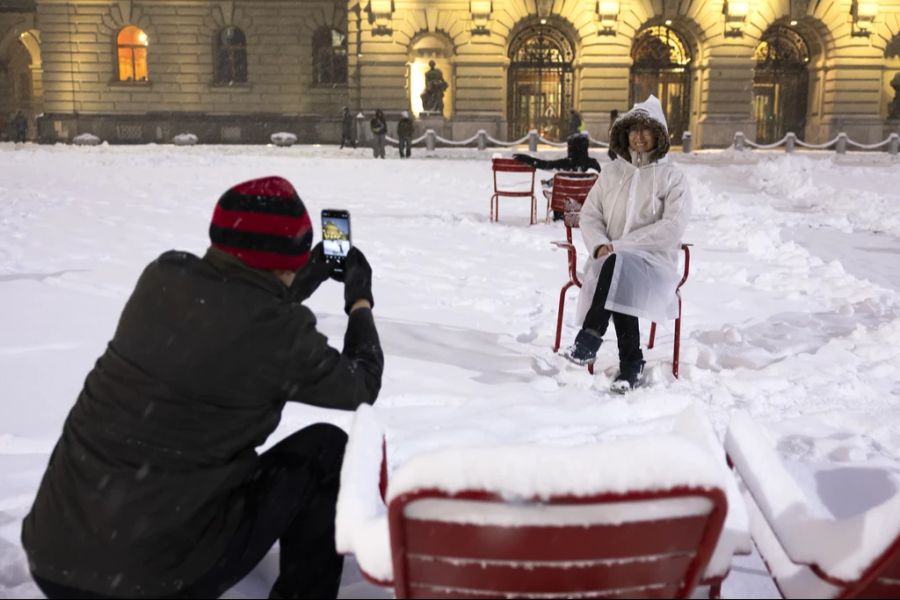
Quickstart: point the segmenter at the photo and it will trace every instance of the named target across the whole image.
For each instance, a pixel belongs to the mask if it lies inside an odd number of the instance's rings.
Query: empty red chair
[[[531,213],[530,224],[534,224],[536,220],[536,197],[534,193],[535,167],[510,158],[493,158],[492,164],[494,192],[490,202],[490,221],[499,221],[499,197],[523,197],[531,199]],[[509,182],[498,182],[498,173],[526,173],[530,175],[530,182],[523,182],[516,184]]]

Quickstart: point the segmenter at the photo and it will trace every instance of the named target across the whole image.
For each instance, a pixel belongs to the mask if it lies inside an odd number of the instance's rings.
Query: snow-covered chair
[[[511,158],[492,158],[493,194],[490,201],[490,218],[491,222],[499,220],[499,197],[525,197],[531,199],[530,224],[535,224],[537,212],[537,200],[534,192],[535,174],[536,170],[534,166],[523,163]],[[498,178],[498,174],[509,174],[510,173],[524,173],[530,176],[530,180],[513,182],[504,180],[502,175]]]
[[[706,439],[716,437],[707,423],[698,422],[695,414],[681,415],[671,433],[626,438],[586,446],[541,446],[444,449],[417,455],[391,473],[387,488],[387,510],[379,493],[383,433],[371,407],[362,407],[357,415],[346,454],[338,503],[337,545],[340,552],[354,553],[365,576],[375,583],[395,586],[398,597],[464,594],[476,590],[489,596],[507,595],[624,593],[630,596],[687,596],[702,581],[716,586],[727,573],[740,535],[726,535],[746,517],[738,495],[736,512],[730,508],[731,487],[737,489],[727,469],[721,445],[714,441],[718,455],[709,451]]]
[[[784,598],[900,598],[900,491],[856,516],[840,519],[816,515],[809,498],[777,454],[774,442],[746,413],[741,412],[732,417],[724,445],[730,459],[745,485],[753,539]],[[841,493],[854,494],[862,490],[846,489]]]

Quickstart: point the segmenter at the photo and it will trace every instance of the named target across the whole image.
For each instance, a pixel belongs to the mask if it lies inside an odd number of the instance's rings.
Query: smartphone
[[[335,263],[335,271],[342,272],[345,259],[351,247],[350,215],[348,211],[337,209],[323,209],[321,213],[323,248],[326,262]]]

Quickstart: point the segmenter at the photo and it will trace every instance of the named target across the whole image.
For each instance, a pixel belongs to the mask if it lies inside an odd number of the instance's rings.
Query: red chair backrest
[[[560,497],[523,502],[509,502],[494,494],[471,490],[451,494],[435,490],[420,490],[398,496],[389,505],[389,522],[397,597],[502,597],[548,595],[590,597],[688,597],[708,563],[721,532],[727,508],[725,493],[721,489],[680,488],[666,491],[599,495],[587,497]],[[659,513],[647,512],[647,503],[685,502],[692,501],[695,510],[679,513],[683,516],[659,517]],[[634,510],[625,518],[609,518],[610,504]],[[517,511],[513,521],[496,518],[497,511]],[[486,511],[494,514],[494,524],[476,517]],[[467,515],[452,518],[454,507]],[[560,520],[559,515],[567,510],[569,516]]]
[[[598,178],[598,174],[594,173],[566,172],[561,172],[554,175],[550,205],[553,211],[566,212],[566,201],[573,201],[582,206]]]
[[[494,172],[534,172],[536,167],[511,158],[492,158],[492,167]]]
[[[494,190],[495,194],[513,196],[530,196],[533,194],[535,175],[536,170],[534,166],[526,164],[514,159],[504,158],[493,158],[492,163]],[[530,174],[530,179],[522,181],[513,181],[506,178],[502,181],[498,181],[498,173],[525,173]]]

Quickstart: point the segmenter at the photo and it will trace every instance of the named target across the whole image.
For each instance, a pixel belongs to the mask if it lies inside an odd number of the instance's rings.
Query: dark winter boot
[[[634,361],[620,361],[620,373],[613,382],[610,387],[610,391],[615,393],[624,394],[632,390],[639,385],[640,379],[645,362],[642,360]]]
[[[582,366],[593,362],[600,347],[602,342],[602,338],[592,331],[581,329],[577,335],[573,344],[564,353],[564,357],[575,364]]]

